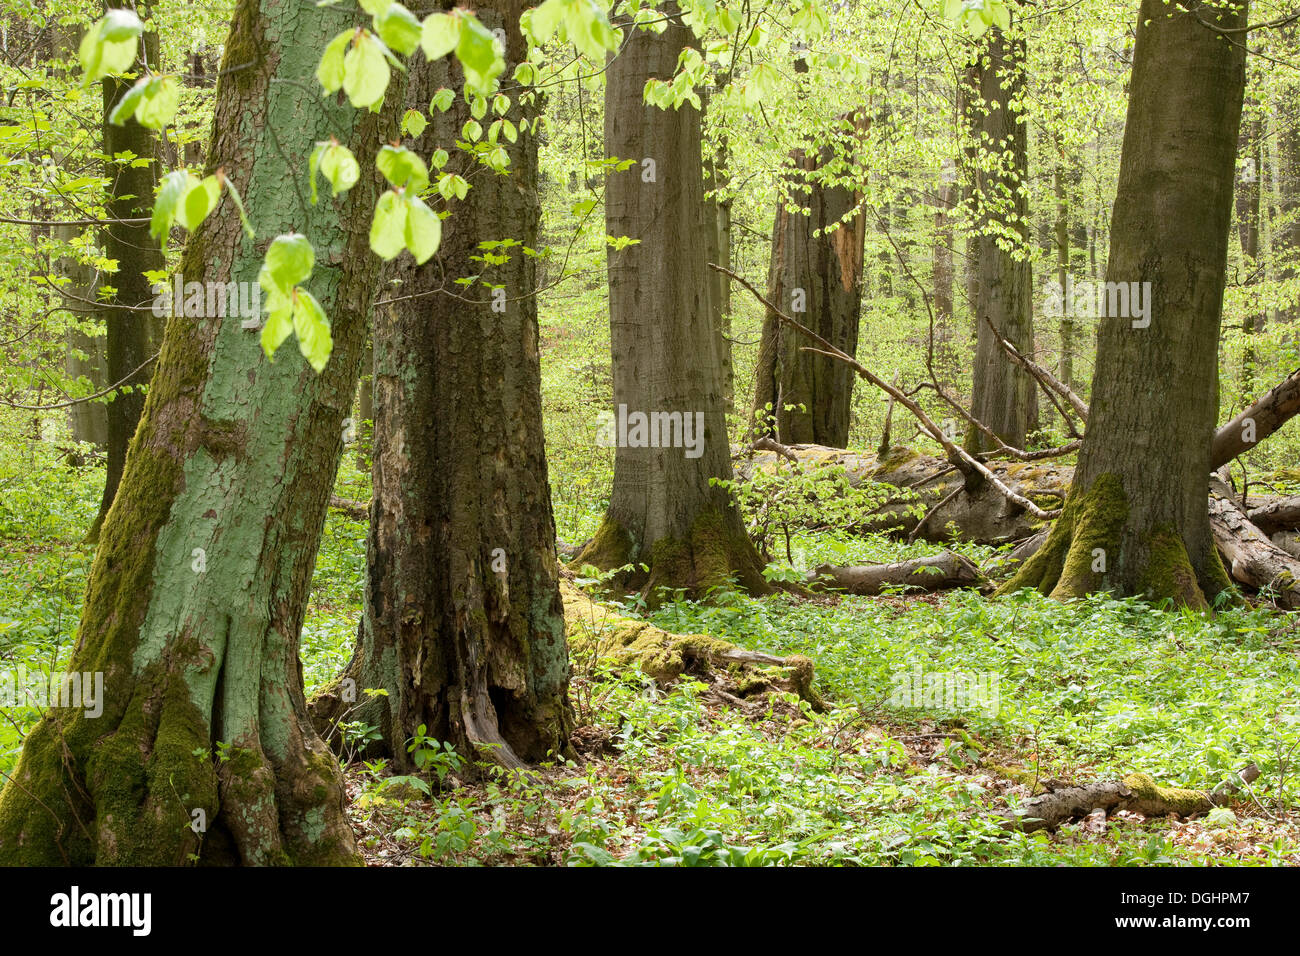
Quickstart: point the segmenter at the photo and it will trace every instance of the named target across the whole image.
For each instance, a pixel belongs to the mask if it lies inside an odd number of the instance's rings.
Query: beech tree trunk
[[[986,324],[986,319],[1025,356],[1034,354],[1032,318],[1033,296],[1031,266],[1023,254],[1028,244],[1028,201],[1024,191],[1028,176],[1027,129],[1023,114],[1025,39],[1008,35],[996,26],[987,30],[984,46],[968,72],[969,93],[965,104],[971,134],[978,146],[976,159],[973,306],[977,342],[972,377],[971,414],[1010,446],[1024,448],[1026,436],[1038,426],[1037,394],[1034,380],[1004,352]],[[980,429],[969,427],[965,447],[972,453],[991,450],[994,445]]]
[[[618,583],[654,594],[659,585],[682,587],[702,595],[734,574],[742,587],[759,594],[768,590],[760,559],[727,492],[709,479],[732,479],[721,370],[710,312],[704,241],[708,208],[703,199],[700,112],[687,104],[666,111],[642,102],[646,79],[673,77],[681,51],[694,41],[689,27],[671,21],[662,34],[633,28],[606,72],[605,148],[607,155],[634,162],[629,170],[611,173],[605,196],[608,235],[638,239],[639,243],[608,251],[614,414],[630,426],[609,437],[617,444],[611,502],[599,530],[574,561],[607,569],[642,562],[651,570],[625,574]],[[634,414],[656,423],[662,447],[650,447],[646,431],[633,432]],[[674,428],[666,419],[677,413],[681,427]],[[690,421],[692,442],[686,442],[685,426]],[[663,12],[676,14],[671,3]]]
[[[255,281],[269,239],[297,228],[314,239],[316,266],[307,284],[332,318],[333,355],[318,376],[289,341],[268,363],[256,333],[242,329],[239,318],[169,321],[159,365],[91,571],[71,672],[103,673],[103,712],[93,717],[80,708],[53,708],[27,738],[17,767],[0,796],[0,864],[350,864],[359,862],[336,761],[313,730],[306,712],[298,647],[312,570],[342,444],[342,422],[351,404],[378,260],[367,247],[378,176],[368,165],[393,121],[322,97],[310,80],[328,40],[358,21],[350,9],[241,0],[235,8],[223,66],[218,86],[209,164],[225,167],[240,185],[258,240],[247,239],[228,200],[190,237],[182,264],[185,281]],[[367,163],[360,182],[347,195],[308,206],[304,175],[314,143],[334,134]],[[401,73],[388,94],[401,103]]]
[[[1123,315],[1102,318],[1088,427],[1065,508],[1043,548],[1023,566],[1005,589],[1031,586],[1064,599],[1100,590],[1163,599],[1198,608],[1230,585],[1211,536],[1207,498],[1218,389],[1218,344],[1244,82],[1245,50],[1200,23],[1206,9],[1142,0],[1106,280],[1149,283],[1147,324]],[[1224,31],[1239,30],[1246,22],[1247,2],[1240,0],[1224,6],[1213,22]]]
[[[437,257],[422,267],[405,255],[390,266],[395,301],[377,312],[374,340],[375,440],[366,601],[353,660],[343,675],[356,683],[336,685],[312,702],[316,721],[335,721],[349,710],[348,690],[382,688],[388,695],[360,701],[359,718],[382,728],[382,752],[401,768],[411,768],[407,744],[422,724],[428,736],[452,743],[460,753],[515,768],[568,752],[573,721],[567,696],[569,670],[543,434],[536,296],[536,260],[520,250],[538,245],[537,140],[525,127],[539,113],[535,105],[520,105],[518,90],[507,118],[523,131],[515,144],[502,137],[510,159],[509,176],[498,175],[461,151],[446,166],[471,182],[466,199],[451,203]],[[508,77],[527,54],[518,23],[525,0],[490,0],[475,11],[488,28],[506,30]],[[412,72],[406,105],[422,111],[439,88],[463,89],[461,66],[448,57]],[[423,155],[455,142],[471,116],[469,104],[459,97],[408,146]],[[492,250],[509,261],[484,267],[480,242],[513,242]],[[462,277],[479,277],[468,286],[454,284]]]
[[[150,327],[151,312],[141,312],[153,302],[152,284],[143,273],[163,270],[165,263],[157,241],[150,236],[148,221],[130,225],[119,221],[106,227],[103,234],[105,257],[117,260],[118,270],[110,280],[116,292],[104,311],[106,330],[107,383],[124,382],[107,405],[107,470],[99,511],[86,538],[95,541],[120,484],[129,443],[138,426],[144,405],[144,389],[152,369],[146,368],[127,381],[151,356]],[[106,213],[111,220],[149,219],[158,176],[154,163],[144,166],[107,162],[105,174],[113,183]],[[109,157],[129,152],[138,157],[150,157],[154,153],[152,133],[132,118],[119,127],[108,122],[109,112],[131,84],[110,76],[103,81],[104,120],[102,125],[104,152]],[[158,34],[151,31],[143,34],[137,66],[158,67]],[[148,16],[148,9],[141,8],[141,16]]]

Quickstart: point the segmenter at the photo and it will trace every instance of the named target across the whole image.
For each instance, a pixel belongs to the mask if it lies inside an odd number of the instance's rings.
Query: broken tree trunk
[[[720,639],[702,634],[675,634],[638,619],[627,617],[592,600],[562,575],[561,584],[566,633],[571,656],[575,664],[599,657],[621,666],[636,666],[660,685],[668,685],[687,672],[705,681],[719,698],[733,704],[747,704],[771,692],[793,692],[820,712],[826,705],[812,688],[813,662],[803,655],[779,656],[743,649]]]
[[[911,590],[929,592],[955,588],[981,585],[988,582],[977,565],[968,558],[950,551],[944,551],[939,554],[895,563],[863,566],[844,566],[822,565],[809,572],[809,581],[819,581],[854,595],[878,595],[886,587],[905,587]]]
[[[1249,520],[1264,533],[1271,535],[1277,532],[1300,529],[1300,495],[1291,497],[1272,499],[1261,505],[1251,508],[1248,514]]]

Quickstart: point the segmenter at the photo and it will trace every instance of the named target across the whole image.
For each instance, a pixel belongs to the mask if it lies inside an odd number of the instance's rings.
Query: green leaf
[[[129,117],[134,116],[137,107],[143,98],[145,90],[151,79],[147,77],[142,77],[126,92],[114,107],[107,118],[112,125],[123,125]]]
[[[430,161],[430,165],[437,169],[441,169],[445,165],[449,158],[449,154],[445,149],[437,148],[432,155]]]
[[[422,27],[418,19],[405,7],[399,3],[391,3],[385,10],[374,18],[376,31],[385,44],[404,55],[410,56],[420,44],[422,37]]]
[[[268,304],[269,313],[261,333],[261,345],[268,359],[273,361],[273,354],[293,331],[292,302],[288,294],[272,286],[269,287],[260,275],[259,282],[268,292]]]
[[[293,328],[298,340],[300,352],[318,374],[323,370],[332,351],[332,340],[329,323],[323,308],[311,293],[301,288],[294,288]]]
[[[418,138],[428,126],[428,121],[419,111],[409,108],[403,116],[401,127],[404,133],[414,138]]]
[[[394,191],[385,191],[378,201],[370,229],[369,243],[372,250],[385,261],[393,259],[405,248],[405,232],[408,207]]]
[[[194,232],[216,206],[219,201],[221,188],[217,178],[213,175],[191,185],[177,209],[176,221],[190,232]]]
[[[417,197],[411,195],[408,199],[408,210],[405,227],[405,244],[418,264],[423,264],[436,253],[441,241],[441,223],[436,213]]]
[[[387,8],[393,0],[359,0],[360,5],[365,12],[373,16],[380,16]]]
[[[144,90],[142,100],[135,111],[135,118],[143,126],[150,129],[160,130],[172,122],[179,106],[180,86],[172,76],[150,78]]]
[[[421,46],[428,60],[433,61],[441,58],[456,49],[460,36],[462,19],[459,15],[448,13],[431,14],[424,21],[422,27]]]
[[[345,57],[348,44],[357,31],[347,30],[337,35],[326,48],[317,69],[316,76],[327,94],[333,93],[342,87],[345,77]]]
[[[962,0],[941,0],[941,14],[942,18],[952,23],[957,21],[961,13],[963,5]]]
[[[310,198],[313,205],[317,202],[316,174],[318,170],[331,183],[332,195],[336,197],[353,186],[359,181],[360,171],[359,164],[350,150],[334,141],[318,142],[309,159],[310,189]]]
[[[455,54],[464,68],[466,85],[469,91],[485,94],[489,92],[493,79],[504,71],[505,64],[498,52],[495,37],[474,17],[464,15]]]
[[[135,13],[129,10],[116,9],[110,11],[87,31],[79,46],[78,55],[83,74],[82,83],[84,88],[107,75],[128,71],[135,62],[139,37],[143,31],[143,24]]]
[[[267,251],[264,262],[264,267],[270,280],[285,294],[309,276],[314,266],[314,251],[310,243],[304,235],[297,233],[279,235],[274,239]]]
[[[243,228],[248,238],[255,238],[255,233],[248,218],[242,199],[237,189],[228,177],[218,177],[223,179],[227,191],[235,205],[238,214]]]
[[[1003,31],[1010,31],[1011,19],[1009,8],[1003,3],[998,0],[989,0],[988,6],[991,10],[994,21],[999,28]]]
[[[385,56],[386,49],[372,33],[363,30],[345,56],[343,88],[352,105],[358,108],[367,108],[377,105],[382,99],[390,79],[391,71]]]
[[[196,177],[184,170],[178,170],[170,173],[162,180],[155,203],[151,219],[150,236],[159,241],[162,251],[166,252],[168,236],[180,205],[193,182],[197,182]]]
[[[556,31],[564,18],[564,0],[546,0],[541,5],[525,12],[521,19],[521,28],[532,41],[534,46],[542,46]]]
[[[452,89],[444,87],[438,90],[434,95],[430,103],[430,112],[436,110],[440,112],[446,112],[454,102],[455,94]]]
[[[427,166],[418,154],[404,147],[383,146],[376,158],[376,167],[393,186],[416,192],[423,190],[428,184],[429,180]]]

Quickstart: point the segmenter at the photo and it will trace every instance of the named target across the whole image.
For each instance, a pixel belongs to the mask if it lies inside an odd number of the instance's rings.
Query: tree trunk
[[[1200,22],[1201,11],[1142,0],[1117,194],[1113,217],[1107,282],[1146,283],[1146,319],[1109,315],[1102,319],[1088,428],[1065,508],[1043,549],[1022,567],[1006,588],[1032,586],[1062,599],[1100,590],[1165,599],[1198,608],[1230,585],[1211,536],[1207,498],[1218,384],[1217,352],[1232,205],[1235,158],[1244,86],[1244,47],[1228,43]],[[1215,25],[1230,32],[1246,24],[1246,1],[1226,6]]]
[[[501,137],[510,157],[509,176],[497,175],[461,151],[446,166],[473,184],[465,200],[452,204],[436,259],[421,267],[405,256],[389,267],[402,299],[378,311],[374,338],[376,427],[366,602],[353,659],[344,676],[357,684],[335,686],[312,702],[316,722],[335,721],[347,711],[344,688],[383,688],[388,694],[361,704],[360,718],[381,728],[384,753],[406,770],[413,764],[406,745],[423,724],[427,736],[452,743],[463,756],[480,757],[513,768],[569,752],[568,661],[543,434],[534,259],[515,246],[495,250],[510,261],[484,268],[480,242],[507,240],[536,248],[539,216],[536,137],[525,130],[514,145]],[[507,38],[507,77],[527,53],[518,22],[525,0],[490,0],[476,9],[488,29],[504,28]],[[444,59],[412,72],[407,106],[422,111],[439,88],[463,88],[461,68]],[[437,113],[412,147],[422,155],[455,142],[472,113],[460,96],[445,113]],[[517,99],[505,117],[523,129],[538,113],[535,105],[521,106]],[[481,276],[469,286],[453,285],[454,279]]]
[[[735,573],[742,587],[760,593],[768,590],[759,557],[727,492],[709,479],[732,479],[721,376],[710,312],[703,237],[707,207],[703,200],[700,113],[687,103],[677,110],[662,110],[642,102],[646,79],[673,77],[680,52],[694,41],[690,28],[671,22],[662,34],[631,28],[621,52],[611,61],[606,76],[605,147],[608,155],[634,161],[631,169],[611,174],[606,193],[607,234],[638,239],[639,243],[608,251],[610,315],[615,416],[600,439],[617,445],[611,502],[600,529],[575,561],[609,569],[637,562],[650,568],[624,575],[619,583],[654,594],[659,585],[684,588],[703,594]]]
[[[1011,447],[1024,448],[1026,436],[1038,426],[1037,395],[1034,380],[1003,351],[988,327],[986,319],[1025,356],[1034,354],[1032,319],[1033,297],[1031,266],[1024,254],[1028,244],[1027,161],[1027,128],[1023,116],[1025,40],[1010,37],[996,26],[988,29],[986,46],[969,71],[970,93],[966,111],[978,149],[975,197],[974,310],[977,340],[972,379],[971,414]],[[992,441],[973,425],[966,435],[966,449],[974,453],[993,449]]]
[[[851,356],[856,354],[861,303],[865,224],[862,214],[854,212],[859,200],[851,188],[819,182],[817,174],[833,160],[833,147],[827,146],[816,152],[797,150],[790,157],[796,172],[787,179],[791,187],[789,198],[778,198],[774,225],[767,293],[769,300]],[[765,319],[760,349],[754,410],[758,412],[770,403],[777,439],[784,443],[812,443],[843,447],[848,441],[854,373],[850,367],[830,357],[804,351],[810,343],[770,314]],[[808,206],[808,215],[787,210],[786,201]],[[769,428],[759,430],[759,434],[774,434]],[[840,121],[851,125],[852,118],[842,117]]]
[[[304,702],[298,640],[332,481],[342,449],[342,421],[351,403],[378,261],[367,248],[377,175],[370,169],[343,199],[308,206],[303,177],[314,142],[336,135],[365,159],[382,143],[381,118],[321,97],[310,80],[328,40],[356,22],[353,11],[242,0],[234,11],[217,98],[209,163],[226,167],[239,182],[259,240],[248,241],[228,200],[190,237],[181,269],[187,281],[256,281],[268,240],[296,228],[316,238],[316,267],[307,284],[332,318],[333,357],[318,376],[289,343],[268,363],[256,334],[242,329],[239,318],[169,321],[162,356],[92,568],[70,672],[103,674],[102,714],[90,716],[80,708],[54,708],[27,738],[18,765],[0,797],[0,862],[10,864],[180,865],[186,863],[325,864],[358,863],[337,763],[311,728]]]
[[[153,302],[152,284],[144,273],[163,270],[165,263],[157,241],[150,236],[149,223],[127,224],[118,222],[105,228],[103,235],[105,257],[117,260],[118,270],[111,282],[116,291],[104,310],[108,384],[124,382],[107,405],[107,471],[99,510],[86,539],[95,542],[119,487],[129,443],[138,426],[144,405],[143,385],[149,381],[151,369],[144,369],[128,382],[127,377],[142,367],[151,355],[149,322],[153,313],[139,311]],[[150,217],[157,176],[155,164],[137,166],[107,162],[105,174],[113,183],[107,210],[108,218],[123,220]],[[130,84],[110,76],[103,81],[104,116],[102,130],[105,156],[113,156],[128,152],[142,158],[154,155],[151,132],[131,118],[119,127],[108,122],[107,116]],[[136,69],[158,66],[158,34],[151,31],[142,35]],[[140,14],[147,17],[148,11],[141,7]]]
[[[1242,267],[1243,281],[1248,289],[1258,284],[1259,277],[1257,273],[1261,249],[1260,238],[1263,154],[1261,133],[1262,125],[1259,117],[1252,115],[1242,122],[1240,140],[1239,168],[1235,196],[1235,212],[1239,239],[1242,252]],[[1252,337],[1264,329],[1265,319],[1263,312],[1248,309],[1242,320],[1243,344],[1241,364],[1241,395],[1248,399],[1253,392],[1257,359]]]

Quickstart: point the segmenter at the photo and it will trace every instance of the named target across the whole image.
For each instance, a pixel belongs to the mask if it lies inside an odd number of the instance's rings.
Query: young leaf
[[[464,69],[466,86],[472,92],[487,94],[495,77],[504,71],[505,63],[498,51],[494,35],[473,16],[461,17],[462,24],[456,48],[456,54]]]
[[[332,94],[342,87],[345,76],[345,57],[348,44],[355,34],[355,30],[347,30],[337,35],[326,48],[317,69],[316,75],[326,94]]]
[[[406,241],[405,232],[408,207],[396,192],[390,190],[385,192],[378,201],[372,222],[369,239],[370,248],[384,260],[391,260],[405,248]]]
[[[399,3],[390,3],[385,10],[374,18],[376,31],[383,42],[393,49],[408,57],[420,44],[422,36],[422,26],[416,17],[405,7]]]
[[[424,20],[422,27],[421,46],[428,60],[432,61],[442,58],[456,48],[459,40],[463,18],[457,14],[449,13],[439,13],[431,15]]]
[[[150,235],[160,243],[161,249],[165,253],[170,230],[180,205],[196,178],[185,170],[176,170],[165,176],[160,186],[151,219]]]
[[[280,289],[286,293],[309,276],[314,266],[314,250],[305,236],[297,233],[279,235],[274,239],[267,251],[264,262],[264,267],[270,280]]]
[[[405,244],[418,264],[423,264],[436,253],[441,241],[441,223],[436,213],[417,197],[411,196],[408,200],[408,211],[405,230]]]
[[[401,127],[404,133],[414,138],[418,138],[428,126],[428,121],[419,111],[412,109],[408,109],[404,115],[402,120]]]
[[[83,88],[107,75],[125,72],[134,64],[138,47],[138,39],[143,31],[143,23],[133,11],[122,9],[115,9],[110,11],[87,31],[79,46],[79,59],[83,72]]]
[[[292,301],[288,294],[276,288],[259,274],[259,282],[268,293],[267,305],[269,313],[261,333],[261,345],[268,359],[273,361],[273,356],[275,352],[293,330]]]
[[[430,112],[436,110],[440,112],[446,112],[454,102],[455,95],[453,90],[449,88],[443,87],[436,92],[433,97],[430,104]]]
[[[376,167],[393,186],[415,192],[421,192],[428,184],[429,180],[427,166],[419,155],[404,147],[386,146],[382,147],[376,158]]]
[[[358,108],[367,108],[375,106],[382,100],[390,79],[391,71],[385,56],[386,49],[376,37],[367,31],[362,31],[353,46],[345,55],[343,89],[352,105]]]
[[[135,118],[143,126],[150,129],[160,130],[172,122],[179,106],[180,86],[172,76],[150,78],[144,89],[142,98],[135,111]]]
[[[298,340],[300,352],[318,374],[323,370],[332,351],[332,341],[329,324],[323,308],[311,293],[301,288],[294,288],[293,293],[293,328]]]
[[[202,222],[216,206],[220,197],[220,185],[215,176],[208,176],[202,180],[191,184],[176,210],[176,222],[191,232],[195,231]]]

